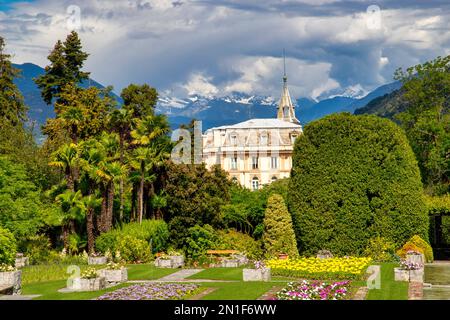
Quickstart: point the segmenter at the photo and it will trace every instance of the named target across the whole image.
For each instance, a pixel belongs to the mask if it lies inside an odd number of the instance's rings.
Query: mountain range
[[[253,118],[271,118],[275,117],[279,97],[249,95],[237,92],[224,97],[205,97],[197,95],[192,95],[182,99],[168,96],[161,96],[155,111],[167,115],[172,128],[177,128],[182,124],[187,124],[194,118],[202,121],[202,129],[205,130],[212,127],[236,123]],[[297,118],[304,124],[332,113],[339,112],[354,112],[358,109],[365,107],[376,98],[382,98],[401,88],[400,82],[394,82],[379,87],[363,97],[353,95],[346,92],[316,101],[302,97],[294,101]],[[40,92],[33,79],[44,73],[44,69],[31,63],[13,65],[21,71],[21,76],[14,81],[24,96],[25,102],[29,108],[29,118],[39,127],[44,124],[46,119],[54,116],[53,108],[45,104],[41,97]],[[91,85],[103,89],[103,85],[91,79],[82,84],[84,87]],[[116,94],[116,98],[120,104],[121,99]]]

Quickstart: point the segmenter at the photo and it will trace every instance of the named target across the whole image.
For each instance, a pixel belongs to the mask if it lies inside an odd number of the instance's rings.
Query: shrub
[[[46,235],[42,234],[38,234],[30,237],[21,243],[21,247],[20,249],[29,259],[31,264],[40,264],[45,263],[49,260],[51,248],[51,244],[50,240]]]
[[[400,257],[404,258],[407,252],[410,251],[417,251],[424,254],[426,261],[426,262],[430,263],[434,260],[432,248],[428,243],[419,236],[418,235],[414,235],[409,241],[405,243],[401,249],[397,251],[397,253]]]
[[[424,250],[421,248],[410,242],[407,242],[396,252],[399,257],[403,259],[406,257],[407,252],[412,251],[418,252],[424,254]]]
[[[246,254],[249,259],[257,259],[261,258],[262,254],[261,242],[255,240],[250,236],[246,234],[241,233],[235,230],[230,230],[225,231],[225,230],[218,231],[218,245],[216,249],[223,250],[237,250],[241,252]]]
[[[121,228],[112,230],[102,234],[96,239],[96,249],[101,252],[105,253],[106,251],[115,252],[118,250],[118,244],[123,237],[127,236],[144,241],[151,244],[152,251],[155,253],[164,250],[167,245],[167,241],[169,237],[169,233],[167,225],[163,220],[145,220],[140,224],[136,222],[127,224]]]
[[[210,225],[206,225],[202,226],[196,225],[188,230],[189,236],[186,241],[184,248],[187,257],[195,261],[201,262],[205,262],[207,259],[207,250],[211,249],[215,249],[218,244],[218,239],[217,235],[215,231]]]
[[[122,233],[151,243],[152,248],[153,252],[158,252],[166,248],[167,241],[169,237],[169,233],[167,225],[163,220],[143,220],[142,224],[136,223],[130,223],[123,226],[121,231]]]
[[[297,139],[294,147],[293,164],[288,197],[288,206],[292,215],[299,248],[304,254],[313,254],[325,247],[337,255],[361,255],[372,237],[381,236],[398,247],[415,234],[426,238],[429,224],[420,175],[415,157],[402,130],[392,121],[374,116],[354,116],[344,113],[328,116],[307,125],[302,135]]]
[[[1,227],[0,228],[0,264],[4,264],[13,266],[15,263],[15,259],[17,251],[16,242],[14,235],[8,230]]]
[[[265,253],[268,257],[273,257],[276,255],[281,253],[286,254],[293,258],[298,257],[298,251],[291,217],[286,207],[282,195],[274,194],[269,197],[264,220],[264,224],[263,245]]]
[[[117,244],[117,249],[120,253],[121,257],[127,262],[134,263],[142,263],[149,262],[152,258],[150,245],[145,241],[128,235],[124,235],[126,236],[121,237]]]
[[[392,243],[381,237],[376,237],[369,240],[369,243],[364,252],[364,255],[370,257],[375,261],[382,262],[392,261],[394,257],[394,246]]]

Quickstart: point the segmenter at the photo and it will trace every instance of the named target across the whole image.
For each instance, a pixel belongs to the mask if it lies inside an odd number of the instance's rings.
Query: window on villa
[[[278,167],[278,157],[271,157],[271,169],[277,169]]]
[[[237,136],[234,134],[230,136],[230,141],[231,145],[237,145]]]
[[[233,157],[229,160],[231,160],[231,164],[230,166],[232,170],[237,170],[237,157]]]
[[[238,181],[237,177],[233,177],[232,180],[233,183],[238,183]]]
[[[259,188],[259,179],[255,177],[252,180],[252,189],[254,190],[258,190]]]
[[[259,161],[258,157],[252,157],[252,169],[258,169],[258,161],[259,163],[258,159]]]
[[[263,145],[267,145],[268,141],[268,137],[267,134],[262,134],[260,137],[260,144]]]
[[[297,134],[291,134],[291,143],[294,144],[297,137]]]
[[[274,175],[271,179],[272,182],[275,182],[277,179],[276,175],[275,177]]]

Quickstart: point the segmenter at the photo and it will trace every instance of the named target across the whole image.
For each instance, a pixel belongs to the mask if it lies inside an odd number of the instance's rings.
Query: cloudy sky
[[[86,52],[90,53],[85,69],[92,72],[92,77],[104,85],[112,84],[117,92],[130,83],[149,83],[163,93],[180,97],[192,94],[221,97],[234,91],[262,95],[279,95],[283,69],[282,54],[285,47],[291,95],[318,98],[348,90],[367,91],[390,81],[396,68],[417,64],[441,55],[450,55],[450,0],[351,1],[329,0],[160,0],[51,0],[17,1],[0,0],[0,35],[4,37],[16,63],[32,62],[45,67],[46,58],[57,39],[63,39],[72,27],[78,29]]]

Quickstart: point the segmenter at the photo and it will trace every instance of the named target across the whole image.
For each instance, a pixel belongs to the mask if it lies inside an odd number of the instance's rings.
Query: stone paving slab
[[[1,297],[0,295],[0,300],[31,300],[35,298],[42,296],[40,295],[2,295]]]
[[[177,281],[186,279],[188,277],[198,273],[204,270],[205,269],[183,269],[179,271],[163,277],[157,280],[160,281],[164,282],[169,281]]]

